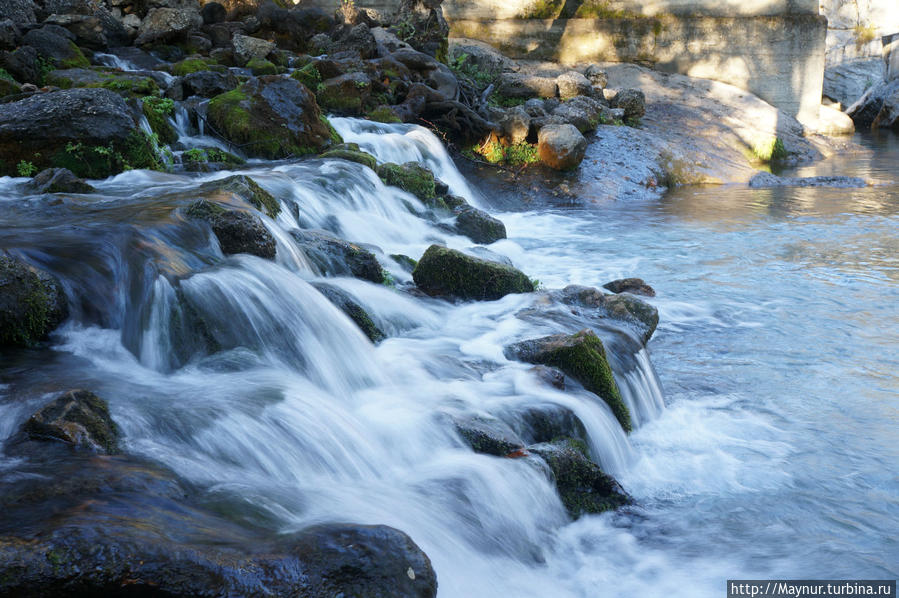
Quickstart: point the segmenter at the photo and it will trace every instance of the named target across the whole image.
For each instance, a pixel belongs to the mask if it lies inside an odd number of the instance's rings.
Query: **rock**
[[[556,125],[548,125],[541,128],[538,133],[538,155],[543,163],[556,170],[571,170],[578,167],[584,157],[587,145],[587,141],[576,127],[570,124],[560,124]]]
[[[377,162],[375,157],[363,151],[347,149],[332,149],[322,154],[320,158],[327,159],[339,159],[352,161],[363,165],[373,170],[377,170]]]
[[[763,171],[759,171],[749,180],[749,188],[768,188],[786,186],[807,187],[859,188],[869,186],[864,179],[858,177],[836,176],[792,177],[782,177]]]
[[[534,292],[534,285],[522,272],[510,266],[470,256],[458,251],[432,244],[421,258],[413,271],[413,279],[417,286],[429,295],[454,297],[462,299],[485,300],[495,300],[511,293]]]
[[[201,24],[202,19],[195,10],[184,8],[152,8],[141,22],[137,37],[134,41],[134,45],[140,46],[156,42],[167,41],[181,38],[186,39],[188,32]]]
[[[348,114],[357,115],[362,113],[364,104],[369,100],[372,84],[368,76],[361,72],[351,72],[324,81],[320,84],[316,96],[319,105],[330,113]]]
[[[449,55],[453,62],[463,69],[467,67],[480,72],[496,75],[505,70],[514,70],[515,62],[504,55],[488,44],[477,40],[452,37],[449,41]]]
[[[210,98],[226,92],[235,88],[238,84],[237,78],[230,72],[223,73],[204,70],[187,74],[182,78],[181,83],[185,97],[196,96]]]
[[[18,258],[0,255],[0,346],[30,346],[43,339],[68,316],[68,305],[66,297],[58,280],[46,273],[33,268]]]
[[[498,121],[504,138],[508,143],[513,145],[521,143],[525,141],[529,132],[531,121],[531,116],[522,106],[517,106],[505,110],[503,115]]]
[[[301,230],[297,229],[290,233],[308,259],[317,267],[321,274],[331,276],[351,275],[380,285],[385,280],[385,273],[374,254],[361,246],[341,239],[324,230]]]
[[[20,84],[11,78],[0,77],[0,99],[8,96],[17,95],[22,91]]]
[[[887,128],[899,132],[899,90],[898,90],[884,97],[881,109],[872,123],[872,128]]]
[[[852,135],[855,131],[855,125],[851,118],[847,115],[831,106],[822,105],[819,106],[817,118],[814,122],[809,123],[805,123],[809,132],[829,136]]]
[[[870,88],[884,80],[884,61],[879,57],[870,57],[844,61],[825,68],[824,77],[823,95],[841,104],[844,108],[850,106],[860,98]]]
[[[38,94],[18,101],[5,104],[0,112],[0,170],[4,161],[9,166],[17,164],[22,160],[32,161],[37,168],[58,167],[68,168],[77,176],[87,178],[102,178],[121,171],[126,164],[133,168],[147,168],[158,167],[155,156],[145,136],[139,129],[128,107],[120,96],[105,89],[74,89]],[[97,148],[114,148],[116,155],[93,150]],[[68,144],[81,144],[73,151]]]
[[[363,59],[374,58],[377,54],[377,41],[367,25],[363,23],[359,23],[345,31],[347,32],[334,42],[331,48],[330,52],[353,52]]]
[[[281,210],[280,204],[274,196],[263,188],[250,177],[245,175],[235,175],[208,182],[200,187],[200,192],[210,200],[215,201],[217,193],[225,193],[237,196],[268,216],[273,219],[277,217]]]
[[[272,159],[277,159],[319,152],[340,138],[331,129],[321,113],[314,96],[304,85],[294,79],[276,76],[265,76],[251,79],[235,89],[215,97],[209,103],[207,117],[211,125],[228,140],[240,146],[249,155]]]
[[[543,383],[563,391],[565,388],[565,381],[564,374],[557,369],[541,365],[537,365],[530,369]]]
[[[591,85],[602,90],[608,85],[608,77],[606,72],[599,65],[591,64],[584,69],[584,76],[590,81]]]
[[[180,156],[181,164],[184,170],[194,172],[210,172],[220,170],[228,170],[244,164],[245,162],[242,158],[224,151],[216,147],[194,147],[189,150],[182,152]]]
[[[466,236],[476,243],[487,244],[506,238],[506,230],[503,223],[482,210],[467,205],[456,209],[455,229],[458,233]]]
[[[846,113],[851,117],[855,124],[860,129],[866,129],[872,127],[874,122],[878,119],[886,99],[894,96],[899,93],[899,79],[888,82],[881,82],[868,89],[863,96],[856,101],[853,105],[846,109]]]
[[[537,98],[531,98],[524,103],[523,108],[532,118],[543,117],[547,116],[547,112],[544,105],[544,100]]]
[[[276,48],[276,43],[265,40],[240,34],[235,34],[232,39],[232,44],[235,56],[239,60],[241,64],[245,64],[253,59],[265,59],[270,52]]]
[[[589,96],[593,94],[593,85],[587,77],[576,71],[570,71],[559,75],[556,79],[556,83],[558,87],[559,98],[564,101],[579,96]]]
[[[126,98],[132,98],[156,95],[159,90],[159,83],[164,81],[163,74],[154,71],[144,72],[123,72],[115,70],[99,70],[95,68],[72,68],[54,70],[44,75],[45,83],[65,89],[84,87],[95,87],[107,89],[113,91]]]
[[[276,253],[276,244],[274,238],[257,216],[247,212],[231,209],[227,209],[218,204],[205,200],[198,200],[188,208],[186,214],[191,218],[208,222],[217,238],[222,251],[225,255],[245,253],[264,258],[274,259]]]
[[[586,133],[595,130],[602,119],[603,106],[598,101],[586,96],[579,96],[562,103],[552,111],[552,115],[563,120],[565,123],[573,125],[582,133]]]
[[[408,44],[419,51],[433,57],[442,62],[446,62],[448,58],[447,54],[449,26],[443,15],[439,0],[399,0],[399,5],[390,22],[394,23],[392,30]]]
[[[528,407],[515,413],[521,429],[517,430],[523,439],[529,444],[543,443],[556,441],[561,438],[567,438],[576,440],[586,444],[588,437],[584,424],[570,408],[552,403]],[[535,368],[543,368],[556,374],[564,380],[564,374],[557,369],[544,366],[535,366]]]
[[[246,63],[245,68],[249,69],[254,76],[269,75],[276,75],[279,71],[278,67],[270,61],[256,58],[252,58]]]
[[[559,299],[566,304],[596,310],[595,315],[600,318],[608,318],[618,320],[628,325],[645,345],[654,332],[658,324],[659,318],[657,309],[650,304],[632,295],[625,294],[619,295],[611,295],[605,294],[595,288],[577,285],[568,285],[559,294]]]
[[[313,282],[312,285],[334,305],[348,316],[374,344],[383,340],[387,337],[382,330],[375,324],[366,310],[347,293],[341,289],[332,285],[325,283]]]
[[[553,98],[557,96],[558,90],[556,80],[552,78],[518,73],[503,73],[497,81],[496,94],[508,98]]]
[[[567,375],[577,380],[589,391],[600,397],[610,408],[624,430],[629,433],[632,429],[631,417],[628,409],[621,396],[605,354],[602,342],[591,330],[586,329],[572,335],[560,334],[516,343],[506,348],[505,353],[508,358],[535,364],[539,364],[557,367]]]
[[[223,5],[217,2],[211,1],[213,2],[206,2],[202,7],[200,13],[201,16],[205,25],[211,25],[221,23],[226,20],[227,12]]]
[[[656,296],[653,288],[645,283],[641,278],[627,278],[623,279],[618,279],[607,283],[602,287],[614,293],[628,293],[652,297]]]
[[[19,29],[13,21],[12,19],[7,18],[0,20],[0,51],[13,50],[18,47],[21,40],[21,34]]]
[[[585,514],[598,513],[619,508],[630,503],[630,499],[615,479],[603,472],[601,468],[591,461],[570,442],[558,442],[550,444],[544,444],[528,447],[528,450],[542,458],[548,466],[562,502],[571,516],[577,518]]]
[[[30,46],[21,46],[13,52],[5,53],[2,57],[3,68],[13,77],[18,81],[35,84],[39,82],[42,78],[42,71],[38,62],[40,57],[35,49]]]
[[[29,31],[22,37],[22,44],[33,47],[44,60],[49,61],[58,68],[67,68],[88,67],[90,63],[74,42],[75,36],[63,28],[55,25],[46,25],[40,28]]]
[[[417,261],[410,257],[406,255],[400,254],[390,254],[390,258],[405,270],[406,272],[411,273],[414,269],[417,264]]]
[[[24,190],[28,193],[40,194],[51,193],[74,193],[79,194],[95,192],[94,188],[83,180],[77,177],[70,171],[64,168],[53,168],[43,170],[32,178],[29,182],[25,184]]]
[[[485,454],[503,457],[520,450],[524,449],[524,443],[509,426],[497,419],[479,416],[473,417],[456,418],[454,422],[456,430],[465,442],[477,453]]]
[[[110,415],[107,403],[92,392],[84,390],[74,390],[62,394],[28,419],[23,428],[24,433],[32,440],[60,440],[79,448],[85,448],[101,454],[113,454],[118,452],[118,430]]]
[[[402,165],[391,163],[385,163],[378,166],[377,172],[384,184],[398,187],[415,196],[427,204],[432,204],[436,196],[434,175],[427,168],[415,162],[409,162]]]
[[[642,91],[635,89],[621,89],[614,97],[611,101],[611,107],[624,109],[624,114],[626,119],[637,119],[641,117],[645,114],[645,96]]]
[[[0,3],[1,11],[4,18],[10,19],[14,24],[20,27],[32,24],[37,21],[34,10],[36,6],[32,0],[3,0]]]

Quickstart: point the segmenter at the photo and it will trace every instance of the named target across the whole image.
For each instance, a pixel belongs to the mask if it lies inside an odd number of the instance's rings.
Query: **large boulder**
[[[70,171],[64,168],[52,168],[43,170],[32,178],[23,188],[26,193],[42,194],[47,193],[75,193],[80,194],[87,193],[91,193],[96,190],[82,179],[77,177]]]
[[[566,304],[590,310],[590,315],[601,319],[605,318],[617,320],[632,330],[635,334],[644,344],[648,342],[657,327],[659,320],[658,310],[653,306],[635,296],[628,294],[612,295],[606,294],[595,288],[578,285],[568,285],[558,295],[559,299]]]
[[[476,243],[489,244],[507,237],[504,223],[483,211],[468,205],[464,205],[456,209],[455,231],[466,236]]]
[[[227,255],[245,253],[271,259],[276,256],[276,244],[274,238],[256,215],[241,210],[229,209],[218,204],[205,200],[198,200],[187,209],[186,214],[191,219],[202,220],[208,223],[219,242],[222,252]]]
[[[105,89],[73,89],[34,95],[18,101],[5,104],[0,112],[0,174],[10,174],[20,161],[32,162],[37,168],[56,167],[68,168],[77,176],[87,178],[102,178],[121,171],[127,168],[159,168],[157,158],[147,138],[139,128],[126,103],[118,94]]]
[[[47,273],[34,269],[19,259],[0,255],[0,346],[30,346],[43,339],[68,316],[68,306],[66,297],[59,282]]]
[[[385,280],[386,275],[374,254],[366,249],[356,244],[343,240],[324,230],[297,230],[291,231],[291,235],[308,258],[321,274],[328,276],[350,275],[379,284]]]
[[[189,31],[200,26],[203,20],[196,9],[160,7],[151,9],[142,21],[134,44],[138,46],[153,43],[181,39],[186,39]]]
[[[519,436],[506,424],[497,419],[481,416],[456,418],[454,422],[456,431],[461,437],[475,452],[502,457],[507,456],[523,449],[525,445]]]
[[[108,403],[93,393],[85,390],[73,390],[59,396],[28,419],[23,428],[27,437],[33,440],[53,440],[65,442],[78,448],[85,448],[98,453],[113,454],[118,451],[118,428],[111,418]]]
[[[232,43],[235,57],[239,60],[242,65],[247,63],[253,59],[265,59],[276,47],[275,43],[267,40],[240,34],[235,34],[232,39]]]
[[[415,162],[410,162],[400,165],[388,162],[378,166],[377,172],[384,184],[398,187],[415,196],[427,204],[432,203],[436,196],[435,179],[433,174],[425,167]]]
[[[23,36],[22,44],[33,47],[43,59],[58,68],[66,68],[87,67],[90,63],[74,42],[75,36],[65,29],[55,25],[44,25],[43,27],[29,31]]]
[[[326,298],[352,320],[373,343],[377,343],[387,337],[383,331],[378,327],[364,308],[347,293],[338,287],[325,283],[313,282],[312,285]]]
[[[496,94],[509,98],[555,98],[558,94],[558,85],[554,78],[518,73],[503,73],[497,83]]]
[[[511,293],[526,293],[535,291],[532,281],[520,271],[507,265],[474,257],[455,250],[437,245],[431,245],[418,262],[413,272],[413,279],[418,287],[430,295],[456,297],[461,299],[494,300]]]
[[[339,142],[339,138],[320,111],[313,94],[301,83],[291,78],[276,76],[253,77],[235,89],[217,96],[210,101],[208,108],[208,119],[213,129],[230,141],[238,145],[249,155],[272,159],[277,159],[319,152],[333,142]]]
[[[0,13],[3,17],[11,20],[18,26],[23,26],[32,24],[37,21],[35,13],[35,3],[31,0],[0,0]]]
[[[600,397],[610,408],[624,430],[629,432],[632,428],[631,417],[627,406],[622,398],[606,356],[602,341],[591,331],[586,329],[572,335],[560,334],[516,343],[506,348],[505,353],[508,358],[535,364],[539,364],[556,367],[572,378],[579,381],[586,389]]]
[[[208,98],[224,93],[235,88],[238,84],[237,78],[230,72],[219,72],[203,70],[186,74],[181,81],[184,97],[197,96]]]
[[[543,126],[538,133],[538,155],[543,163],[556,170],[571,170],[578,167],[586,153],[587,142],[579,130],[573,124],[556,124]]]

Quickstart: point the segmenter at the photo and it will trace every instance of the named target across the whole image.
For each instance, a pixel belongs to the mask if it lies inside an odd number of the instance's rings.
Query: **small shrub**
[[[38,169],[32,162],[23,160],[17,164],[17,171],[20,177],[31,177],[38,172]]]

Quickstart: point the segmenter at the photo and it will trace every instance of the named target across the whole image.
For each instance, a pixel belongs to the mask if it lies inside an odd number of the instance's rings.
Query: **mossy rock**
[[[539,456],[548,465],[563,505],[573,518],[613,510],[631,503],[631,499],[624,491],[615,479],[608,475],[585,454],[583,444],[567,440],[548,444],[540,444],[528,447],[528,451]]]
[[[604,293],[596,288],[577,285],[570,285],[562,290],[559,294],[560,299],[567,304],[595,309],[598,317],[618,320],[626,324],[644,344],[648,342],[656,329],[659,322],[658,310],[650,304],[630,294],[613,295]]]
[[[165,170],[165,166],[160,161],[151,139],[141,129],[134,129],[124,143],[113,142],[105,146],[84,144],[80,142],[70,143],[52,155],[49,162],[52,167],[69,169],[78,177],[95,179],[107,177],[126,170],[136,169]]]
[[[159,86],[153,78],[134,73],[125,73],[118,71],[95,68],[68,68],[51,71],[44,76],[44,83],[65,89],[82,88],[98,88],[107,89],[127,98],[133,98],[154,95],[159,92]]]
[[[0,255],[0,346],[13,346],[24,347],[31,346],[43,339],[68,316],[68,306],[66,297],[59,282],[49,275],[31,267],[19,259]]]
[[[412,258],[406,255],[402,254],[390,254],[389,257],[399,264],[403,269],[410,273],[414,270],[418,262]]]
[[[378,284],[384,283],[387,276],[374,254],[360,245],[343,240],[326,231],[320,230],[293,230],[291,235],[309,260],[317,267],[321,274],[328,276],[349,275]]]
[[[290,76],[301,83],[306,87],[313,92],[317,91],[318,86],[322,81],[322,77],[319,70],[314,62],[311,62],[293,71]]]
[[[182,77],[195,72],[204,71],[209,71],[224,72],[228,69],[222,65],[219,65],[202,58],[191,57],[180,61],[172,65],[170,70],[173,75]]]
[[[325,80],[316,87],[316,97],[320,106],[332,113],[351,115],[360,115],[369,98],[372,85],[368,76],[361,72],[350,72]]]
[[[325,283],[311,283],[317,290],[334,305],[348,316],[373,343],[378,343],[387,337],[384,333],[374,322],[366,310],[357,302],[341,289],[332,285]]]
[[[426,203],[431,203],[436,198],[435,181],[433,173],[425,167],[415,162],[408,162],[401,165],[393,163],[385,163],[378,166],[377,172],[384,184],[398,187],[415,196]]]
[[[189,218],[201,220],[208,222],[217,238],[223,253],[227,255],[245,253],[264,258],[273,259],[276,254],[276,244],[274,238],[258,217],[250,213],[226,208],[205,200],[198,200],[187,209],[186,214]]]
[[[536,364],[541,364],[556,367],[572,378],[579,381],[588,390],[599,396],[610,408],[624,430],[629,433],[632,429],[632,424],[630,412],[621,395],[606,356],[602,341],[590,330],[586,329],[572,335],[560,334],[516,343],[506,348],[505,353],[508,358]]]
[[[333,149],[322,154],[320,158],[329,159],[339,159],[352,161],[363,165],[373,170],[377,169],[377,161],[375,157],[365,152],[356,150],[344,149]]]
[[[86,448],[102,454],[113,454],[118,452],[118,428],[111,418],[107,403],[92,392],[84,390],[74,390],[63,394],[29,418],[22,429],[26,435],[33,440],[46,440],[53,439],[62,441],[79,448]]]
[[[375,122],[388,123],[401,123],[402,120],[394,109],[386,105],[379,105],[366,113],[366,118]]]
[[[181,155],[181,163],[186,170],[191,171],[209,172],[209,171],[232,168],[244,164],[245,160],[236,155],[214,147],[206,147],[202,148],[194,148],[184,151]],[[254,203],[259,209],[263,209],[264,204],[261,201],[258,205]],[[280,209],[279,205],[275,210],[275,215]]]
[[[264,75],[274,75],[279,73],[279,68],[274,64],[268,60],[257,58],[253,58],[245,65],[255,76]]]
[[[456,431],[469,446],[477,453],[499,456],[507,456],[524,448],[524,443],[510,427],[501,421],[494,418],[479,417],[456,418],[454,422]]]
[[[523,293],[535,291],[534,285],[526,275],[511,266],[474,257],[455,250],[437,245],[431,245],[418,262],[412,274],[416,285],[425,292],[431,295],[456,297],[461,299],[494,300],[511,293]]]
[[[507,238],[506,228],[503,222],[476,208],[467,205],[456,209],[455,228],[458,233],[466,236],[476,243],[489,244],[499,240]]]
[[[333,143],[339,142],[339,137],[322,114],[312,93],[298,81],[290,78],[275,76],[266,76],[250,79],[235,89],[215,97],[210,102],[208,108],[208,119],[213,129],[238,146],[249,155],[272,159],[278,159],[318,153]]]
[[[281,210],[280,204],[274,196],[263,188],[250,177],[246,175],[234,175],[226,178],[205,183],[200,189],[201,193],[208,194],[219,192],[226,192],[236,195],[273,219],[277,217]]]
[[[176,142],[178,138],[177,132],[169,121],[168,117],[174,115],[174,104],[172,100],[155,96],[146,96],[141,103],[142,112],[147,119],[151,129],[157,136],[162,143],[168,144],[172,144]]]

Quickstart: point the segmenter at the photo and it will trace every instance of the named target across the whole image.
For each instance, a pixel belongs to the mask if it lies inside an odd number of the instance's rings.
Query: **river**
[[[610,345],[616,376],[640,426],[626,436],[605,406],[581,392],[566,393],[539,384],[527,365],[505,359],[502,347],[516,341],[592,325],[536,293],[454,305],[354,279],[327,279],[355,297],[391,337],[375,347],[307,282],[320,279],[286,232],[298,226],[327,227],[354,241],[372,244],[401,288],[411,277],[385,256],[398,253],[418,257],[432,241],[464,249],[472,244],[414,216],[405,207],[412,197],[382,185],[372,172],[355,163],[316,160],[247,166],[247,170],[288,208],[266,224],[278,241],[275,262],[248,256],[224,257],[202,229],[171,210],[188,204],[198,183],[226,173],[192,176],[129,171],[97,184],[98,194],[59,200],[22,196],[14,179],[0,179],[1,245],[58,275],[75,301],[72,320],[53,336],[52,348],[10,353],[0,368],[0,440],[7,437],[56,390],[87,387],[108,400],[130,451],[157,460],[215,495],[240,499],[243,517],[285,532],[327,520],[389,524],[408,533],[434,561],[441,596],[723,596],[727,578],[895,578],[899,573],[899,308],[899,185],[889,184],[856,189],[709,187],[679,189],[657,200],[559,203],[548,193],[524,205],[487,180],[465,180],[435,137],[421,128],[333,119],[337,131],[385,161],[422,160],[458,194],[505,221],[510,238],[489,246],[549,289],[639,275],[655,288],[661,323],[646,353],[615,350],[623,332],[601,325],[596,332]],[[570,521],[546,476],[524,461],[474,454],[456,436],[450,418],[461,415],[501,415],[546,402],[572,409],[586,426],[591,454],[636,500],[633,509]],[[899,145],[894,137],[860,139],[870,151],[832,158],[796,173],[856,175],[886,180],[896,177]],[[212,325],[219,351],[205,353],[179,337],[175,318],[186,302]],[[13,476],[22,463],[5,457],[0,473]]]

